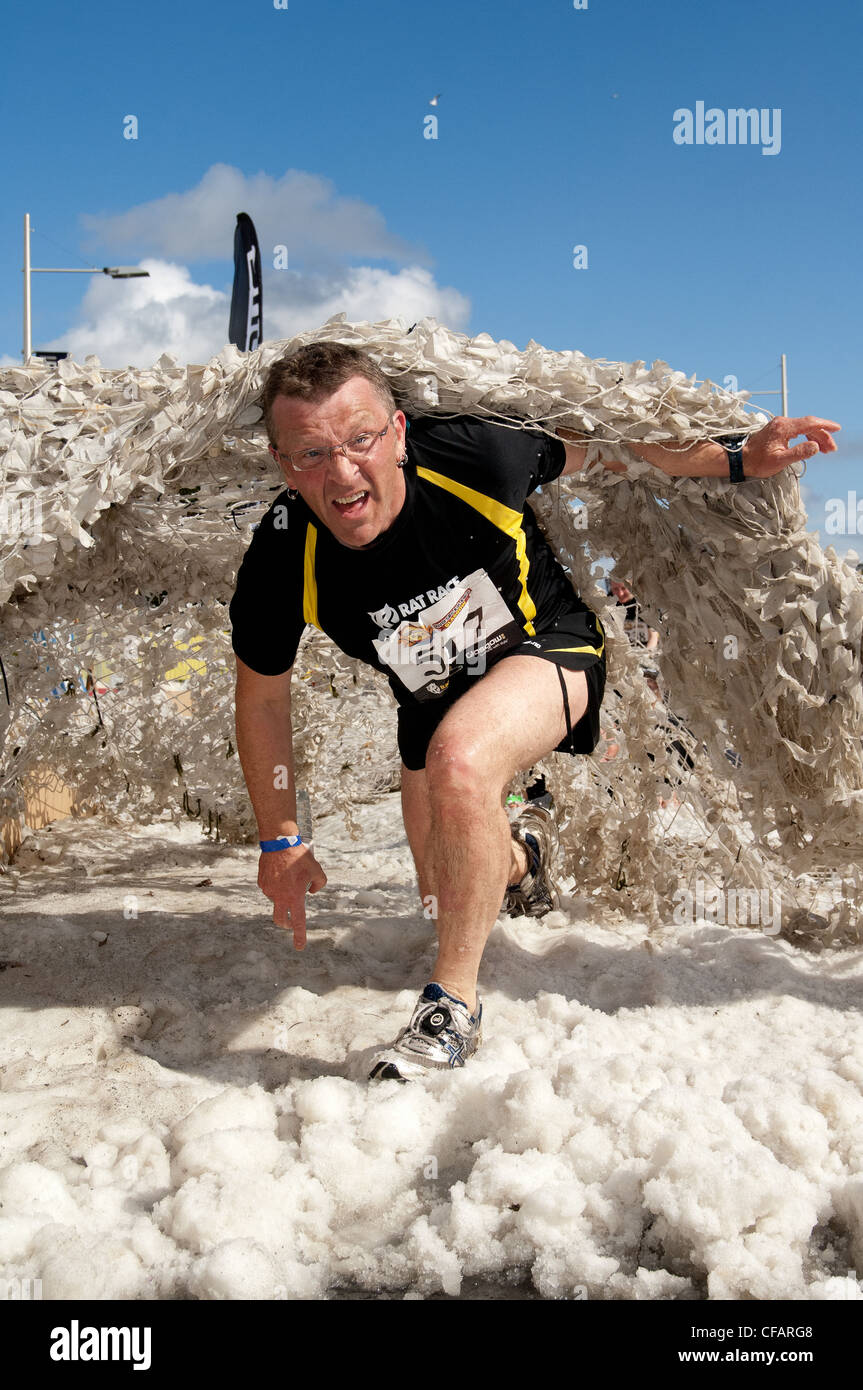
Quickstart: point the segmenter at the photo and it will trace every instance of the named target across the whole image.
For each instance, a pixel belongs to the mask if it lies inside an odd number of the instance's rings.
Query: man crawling
[[[292,666],[306,624],[323,629],[344,652],[387,674],[397,704],[403,817],[423,899],[437,901],[435,966],[405,1029],[373,1062],[370,1078],[408,1080],[432,1068],[462,1067],[479,1046],[483,1014],[476,983],[485,944],[503,903],[510,912],[542,915],[555,903],[551,867],[557,840],[551,811],[529,804],[511,826],[503,802],[509,782],[554,750],[584,756],[596,747],[605,681],[605,637],[599,618],[582,602],[540,531],[527,500],[535,489],[583,468],[586,449],[576,442],[469,416],[412,418],[398,408],[387,377],[359,348],[315,342],[273,364],[261,398],[270,446],[288,485],[261,520],[240,568],[230,610],[236,659],[236,724],[238,751],[261,837],[258,885],[274,905],[273,922],[293,932],[295,948],[306,944],[305,895],[323,888],[327,876],[298,833],[290,716]],[[795,461],[835,449],[833,421],[777,418],[756,433],[700,442],[683,450],[636,444],[633,451],[672,476],[728,476],[730,466],[750,476],[769,476]],[[288,768],[287,788],[273,774],[281,765]],[[798,433],[810,441],[790,448]]]

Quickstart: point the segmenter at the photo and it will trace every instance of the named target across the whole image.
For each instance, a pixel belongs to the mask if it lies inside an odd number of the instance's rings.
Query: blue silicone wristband
[[[260,848],[262,852],[274,852],[299,846],[303,844],[301,836],[298,835],[294,836],[282,836],[272,840],[259,841]]]

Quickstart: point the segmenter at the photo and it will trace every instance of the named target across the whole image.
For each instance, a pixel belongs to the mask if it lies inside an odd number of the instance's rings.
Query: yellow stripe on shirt
[[[315,571],[315,557],[317,534],[316,527],[309,522],[307,529],[305,544],[304,567],[303,616],[305,622],[320,629],[320,624],[318,618],[318,595]]]
[[[424,467],[417,467],[417,475],[458,497],[489,520],[515,542],[521,589],[518,605],[525,619],[525,629],[529,636],[535,635],[535,629],[531,620],[536,616],[536,606],[527,589],[529,562],[526,553],[526,537],[523,527],[523,514],[488,496]]]

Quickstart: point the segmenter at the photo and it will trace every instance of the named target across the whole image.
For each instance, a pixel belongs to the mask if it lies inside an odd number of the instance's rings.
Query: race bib
[[[443,597],[411,619],[401,622],[397,628],[373,641],[380,661],[391,669],[418,700],[433,699],[445,694],[454,673],[464,671],[479,676],[486,672],[489,657],[519,644],[524,635],[498,590],[483,568],[468,576]]]

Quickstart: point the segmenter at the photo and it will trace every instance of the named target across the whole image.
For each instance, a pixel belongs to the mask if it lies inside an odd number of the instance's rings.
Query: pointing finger
[[[808,416],[787,419],[787,424],[794,426],[794,433],[804,433],[817,428],[833,431],[841,430],[841,425],[836,422],[819,417]]]
[[[291,924],[293,931],[295,949],[302,950],[306,944],[306,918],[304,904],[302,898],[293,905],[291,911]]]

